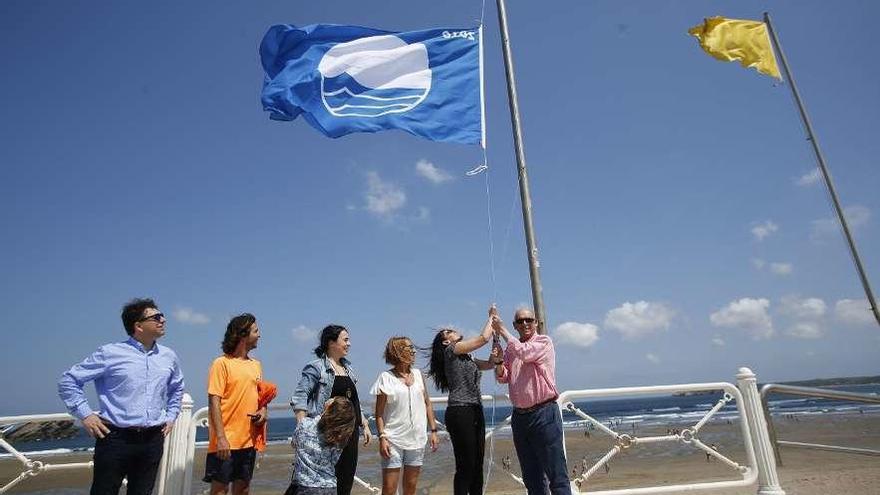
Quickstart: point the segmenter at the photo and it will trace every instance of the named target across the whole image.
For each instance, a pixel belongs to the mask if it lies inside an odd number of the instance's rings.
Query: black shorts
[[[221,460],[216,453],[208,453],[206,459],[205,474],[203,481],[208,483],[215,482],[226,484],[237,480],[250,481],[252,477],[256,458],[256,450],[253,447],[244,449],[232,450],[229,458],[225,460]]]

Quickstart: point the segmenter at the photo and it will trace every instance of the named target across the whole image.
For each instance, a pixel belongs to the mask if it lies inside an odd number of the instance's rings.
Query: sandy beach
[[[704,452],[683,444],[664,443],[630,448],[611,460],[608,473],[602,468],[582,486],[586,491],[741,479],[733,469],[716,460],[707,461]],[[779,470],[781,485],[787,493],[801,495],[839,494],[864,495],[880,493],[880,457],[782,447],[783,465]],[[797,419],[776,418],[776,424],[780,439],[880,449],[880,416],[854,414],[802,416]],[[271,445],[261,460],[252,487],[253,494],[281,494],[288,483],[292,453],[287,445]],[[9,493],[72,494],[87,493],[90,477],[88,470],[46,472],[21,483]],[[449,439],[445,437],[438,451],[427,455],[418,493],[429,494],[450,494],[454,463]],[[502,458],[511,456],[511,473],[519,475],[519,468],[509,433],[502,433],[494,442],[494,463],[488,478],[488,494],[524,494],[523,488],[502,467]],[[611,448],[611,440],[594,429],[588,438],[582,429],[569,429],[566,433],[569,467],[579,474],[584,456],[591,465]],[[738,462],[746,462],[738,425],[719,421],[707,425],[699,436],[707,444],[714,443],[722,454]],[[361,450],[358,476],[375,485],[381,483],[375,444]],[[18,460],[6,458],[0,461],[0,483],[5,484],[21,472]],[[199,493],[208,486],[199,480],[204,468],[204,452],[197,450],[192,493]],[[42,457],[43,462],[56,463],[90,459],[89,453]],[[756,486],[712,491],[720,495],[742,495],[756,493]],[[665,434],[665,429],[636,431],[639,436]],[[356,485],[353,494],[368,495],[369,491]]]

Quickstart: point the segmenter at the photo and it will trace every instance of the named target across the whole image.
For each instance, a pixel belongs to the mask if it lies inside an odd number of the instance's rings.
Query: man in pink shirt
[[[514,407],[511,423],[514,443],[521,466],[523,481],[530,495],[544,495],[549,482],[549,490],[554,495],[571,495],[571,490],[564,451],[561,413],[555,401],[558,397],[555,381],[555,350],[550,336],[537,334],[537,323],[533,312],[527,309],[518,309],[514,316],[514,326],[519,334],[518,339],[511,335],[498,317],[494,317],[493,328],[497,335],[505,339],[507,346],[501,359],[501,350],[498,344],[493,349],[492,355],[497,382],[509,384],[509,395]]]

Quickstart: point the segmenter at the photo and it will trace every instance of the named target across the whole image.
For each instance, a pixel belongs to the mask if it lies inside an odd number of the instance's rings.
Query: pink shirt
[[[555,352],[552,341],[549,336],[536,334],[524,343],[515,339],[509,341],[504,354],[502,375],[496,375],[498,383],[509,383],[509,395],[514,408],[527,408],[558,397],[555,381]]]

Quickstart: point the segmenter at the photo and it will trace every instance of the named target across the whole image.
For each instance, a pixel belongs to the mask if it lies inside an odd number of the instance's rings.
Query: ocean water
[[[576,406],[597,421],[624,427],[631,426],[635,428],[663,425],[674,427],[695,424],[723,397],[720,392],[707,394],[680,396],[659,396],[575,402]],[[769,405],[772,416],[834,415],[851,414],[880,414],[880,404],[869,404],[831,399],[808,398],[773,394]],[[23,452],[50,451],[66,452],[88,450],[95,442],[80,429],[76,436],[66,439],[14,443],[15,447]],[[287,442],[295,426],[293,415],[274,410],[269,421],[268,439],[271,444]],[[512,413],[509,405],[495,407],[489,402],[484,404],[487,428],[491,428],[505,420]],[[880,384],[826,387],[830,389],[867,394],[880,395]],[[736,420],[738,414],[735,401],[731,401],[712,417],[717,420]],[[566,411],[562,418],[568,428],[583,428],[591,426],[579,417]],[[196,443],[207,442],[207,428],[198,428]],[[443,421],[443,409],[435,406],[435,412],[439,421]],[[11,455],[0,451],[0,458]],[[371,420],[371,427],[375,430],[375,425]]]

